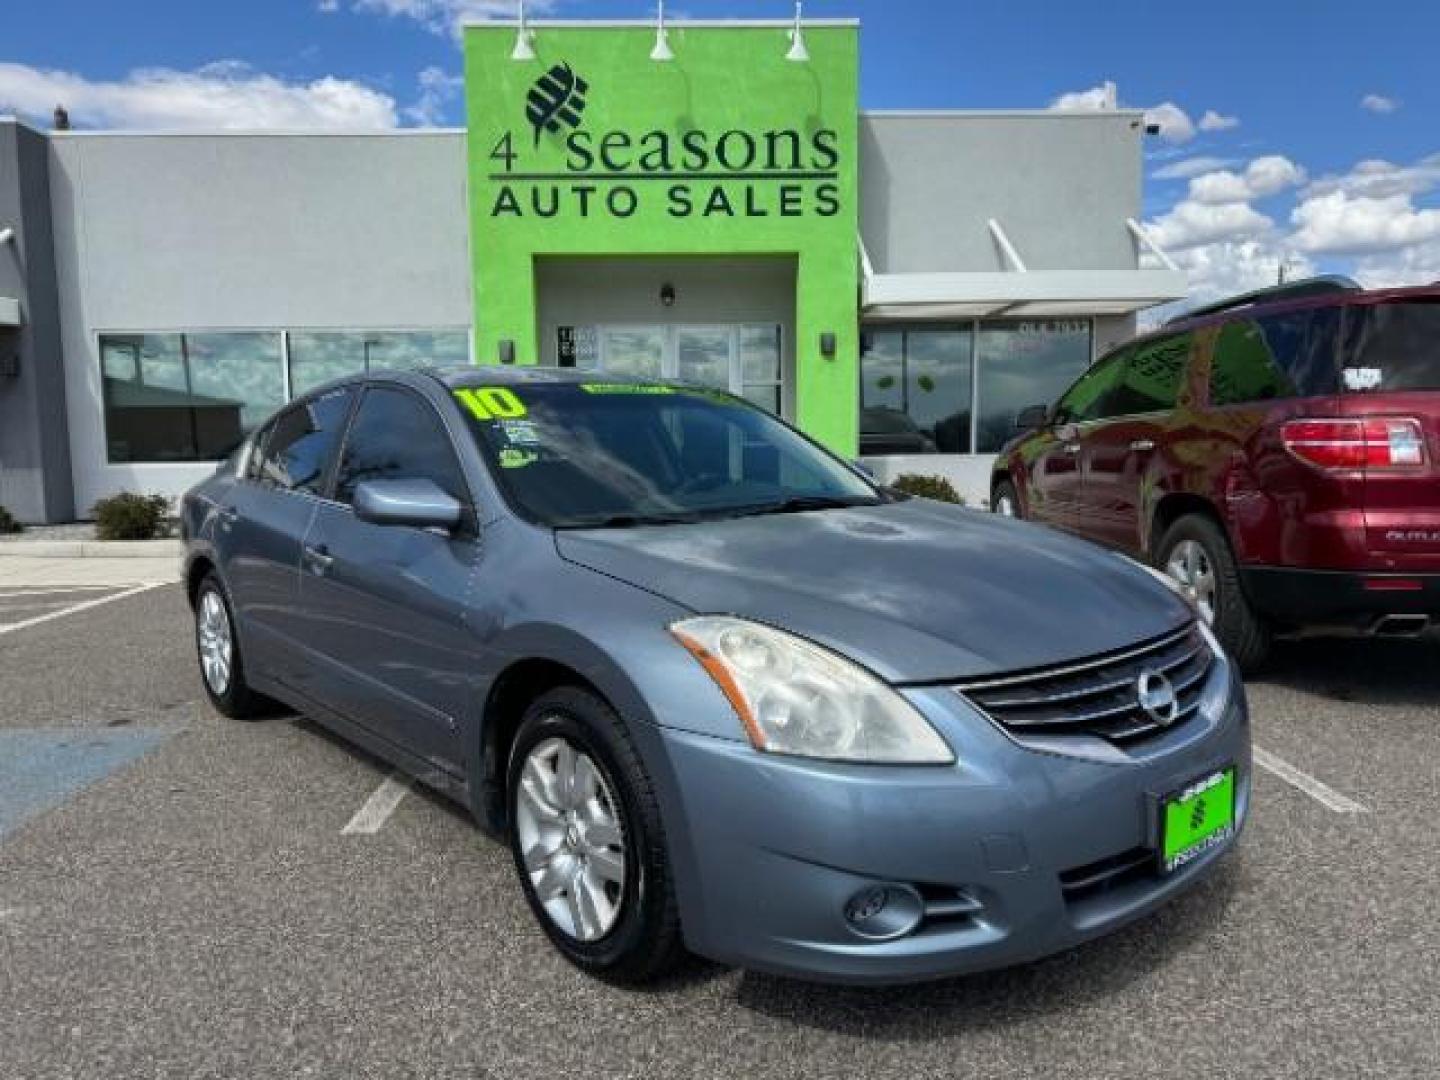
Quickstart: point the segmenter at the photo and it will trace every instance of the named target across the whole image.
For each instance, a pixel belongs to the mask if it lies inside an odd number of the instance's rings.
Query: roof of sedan
[[[430,373],[452,388],[534,384],[561,385],[592,384],[635,385],[684,385],[671,380],[625,377],[584,370],[525,365],[521,366],[464,366],[428,369]]]

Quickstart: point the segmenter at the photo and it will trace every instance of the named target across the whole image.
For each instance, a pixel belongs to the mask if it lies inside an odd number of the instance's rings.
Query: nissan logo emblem
[[[1168,727],[1178,718],[1179,702],[1172,684],[1161,672],[1146,669],[1137,679],[1136,688],[1139,706],[1161,727]]]

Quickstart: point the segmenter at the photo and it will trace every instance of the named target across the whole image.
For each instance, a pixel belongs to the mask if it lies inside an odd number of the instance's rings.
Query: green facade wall
[[[535,259],[541,256],[680,256],[784,254],[796,256],[795,421],[838,453],[855,454],[858,441],[858,166],[858,28],[831,25],[806,28],[809,63],[788,62],[789,30],[776,26],[672,27],[673,63],[650,61],[656,31],[646,26],[534,27],[534,61],[513,61],[514,27],[470,26],[465,37],[468,164],[477,359],[496,363],[502,340],[514,342],[516,363],[537,362]],[[836,335],[835,357],[821,356],[821,334]]]

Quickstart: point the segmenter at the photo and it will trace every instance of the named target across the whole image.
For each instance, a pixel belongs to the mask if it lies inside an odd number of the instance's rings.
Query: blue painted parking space
[[[31,818],[60,805],[90,785],[139,759],[167,739],[172,732],[147,730],[21,729],[0,732],[0,840]]]

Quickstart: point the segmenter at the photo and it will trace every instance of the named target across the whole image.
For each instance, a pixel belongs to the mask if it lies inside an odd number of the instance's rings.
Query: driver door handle
[[[1063,444],[1062,451],[1068,455],[1075,455],[1079,453],[1081,449],[1080,443],[1076,442]]]
[[[1155,449],[1155,442],[1150,439],[1137,439],[1130,443],[1129,450],[1137,452],[1145,452]]]
[[[322,576],[330,569],[334,561],[334,557],[328,553],[328,548],[324,545],[312,545],[306,544],[303,548],[304,561],[311,571],[317,575]]]

